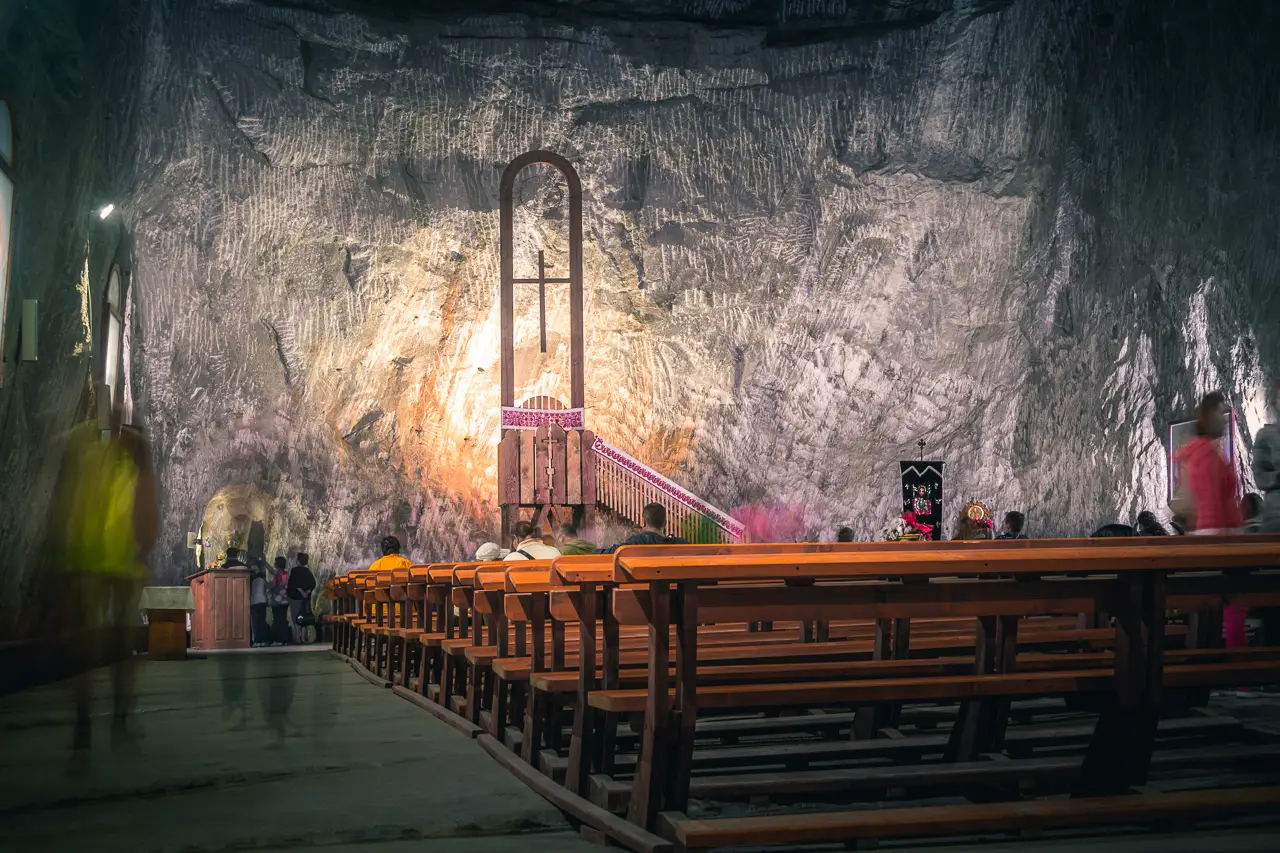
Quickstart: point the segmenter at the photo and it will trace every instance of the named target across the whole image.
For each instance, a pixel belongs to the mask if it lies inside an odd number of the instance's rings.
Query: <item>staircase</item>
[[[666,534],[705,544],[742,542],[745,530],[744,525],[721,510],[708,504],[655,470],[596,436],[591,446],[595,460],[596,504],[639,526],[643,526],[643,507],[651,503],[659,503],[667,509]]]

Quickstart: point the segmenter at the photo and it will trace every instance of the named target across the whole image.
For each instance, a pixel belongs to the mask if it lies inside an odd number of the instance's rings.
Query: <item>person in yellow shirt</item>
[[[132,707],[132,656],[135,634],[140,622],[138,599],[147,570],[146,562],[158,535],[158,494],[148,444],[140,429],[123,425],[116,434],[98,429],[96,421],[87,421],[73,429],[67,444],[55,502],[60,560],[68,578],[69,633],[79,653],[76,687],[77,718],[72,750],[84,756],[90,746],[91,668],[105,662],[113,663],[114,704],[111,729],[114,740],[131,736],[126,726]]]
[[[383,537],[381,541],[381,548],[383,556],[373,562],[370,567],[370,571],[377,572],[388,572],[399,569],[408,569],[413,562],[401,554],[401,544],[397,537],[389,535]],[[391,607],[406,606],[407,602],[400,605],[391,604]]]
[[[383,556],[373,562],[369,570],[373,572],[388,571],[409,568],[413,562],[401,554],[401,542],[394,536],[387,535],[381,541],[381,548]]]

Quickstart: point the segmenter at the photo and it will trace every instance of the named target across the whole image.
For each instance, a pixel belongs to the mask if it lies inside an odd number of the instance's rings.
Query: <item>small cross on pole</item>
[[[557,438],[549,436],[541,442],[547,446],[547,486],[549,494],[552,491],[554,479],[553,454],[553,447],[559,443]]]
[[[544,354],[547,350],[545,314],[545,300],[546,268],[543,250],[538,250],[538,273],[539,295],[540,327],[540,351]]]
[[[924,458],[924,450],[926,445],[926,441],[922,438],[917,441],[919,449],[919,457],[922,461]]]

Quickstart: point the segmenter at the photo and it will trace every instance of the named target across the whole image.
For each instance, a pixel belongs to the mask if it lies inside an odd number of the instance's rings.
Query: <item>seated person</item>
[[[596,553],[597,548],[596,544],[579,536],[577,526],[572,522],[566,522],[560,526],[559,530],[561,543],[560,548],[561,553],[565,555],[580,555]]]
[[[560,556],[561,552],[557,548],[548,545],[543,541],[541,527],[530,521],[520,521],[513,527],[513,539],[516,545],[503,560],[507,561],[538,560],[550,559]]]
[[[375,572],[409,568],[413,562],[401,554],[401,544],[397,537],[388,535],[382,538],[381,543],[382,556],[372,563],[369,570]]]
[[[1024,534],[1025,520],[1025,515],[1017,511],[1011,511],[1005,514],[1001,533],[996,538],[1002,540],[1008,540],[1025,539],[1028,537]]]
[[[476,562],[481,562],[502,561],[510,551],[503,549],[496,543],[490,542],[486,542],[477,549],[475,556]]]
[[[684,539],[665,535],[666,521],[666,512],[665,507],[657,503],[652,503],[645,506],[642,513],[644,525],[642,530],[618,544],[606,549],[602,549],[600,553],[614,553],[619,548],[626,545],[689,544]]]
[[[1263,505],[1263,501],[1260,495],[1251,492],[1244,495],[1240,502],[1240,514],[1244,523],[1239,532],[1244,533],[1260,533],[1260,524]]]
[[[848,526],[841,526],[837,532],[837,543],[851,543],[856,541],[854,530]]]
[[[1170,535],[1168,530],[1160,523],[1154,513],[1144,510],[1138,514],[1136,528],[1138,535],[1143,536],[1165,536]]]

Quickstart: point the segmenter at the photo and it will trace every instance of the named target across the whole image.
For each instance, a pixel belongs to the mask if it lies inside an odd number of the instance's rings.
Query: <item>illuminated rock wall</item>
[[[1264,378],[1277,367],[1277,98],[1280,76],[1267,35],[1280,23],[1280,8],[1265,4],[1218,5],[1049,0],[965,0],[777,5],[742,3],[542,3],[538,17],[479,14],[489,7],[443,3],[437,17],[407,20],[386,4],[180,0],[153,3],[141,23],[126,219],[134,234],[142,346],[135,371],[139,412],[157,440],[166,536],[154,568],[172,581],[191,558],[184,545],[216,491],[247,483],[279,503],[268,553],[303,547],[327,570],[367,562],[383,532],[399,532],[415,558],[457,556],[494,535],[497,420],[497,182],[504,164],[527,149],[549,147],[574,161],[585,185],[588,425],[723,508],[763,502],[799,508],[812,534],[828,538],[840,522],[870,536],[894,507],[898,459],[915,456],[917,438],[948,465],[949,498],[1027,510],[1033,535],[1079,534],[1163,503],[1163,431],[1207,388],[1225,386],[1253,431],[1261,423]],[[549,290],[550,352],[538,353],[533,289],[524,289],[518,322],[519,380],[526,393],[568,394],[561,291]],[[519,188],[519,272],[530,272],[538,248],[561,265],[565,228],[557,185],[530,171]]]

